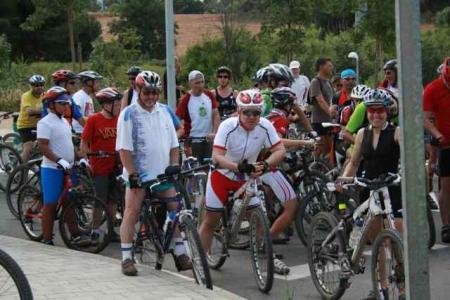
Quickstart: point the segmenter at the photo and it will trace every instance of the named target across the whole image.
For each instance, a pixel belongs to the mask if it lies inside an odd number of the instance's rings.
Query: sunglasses
[[[382,107],[368,107],[367,110],[368,113],[373,114],[377,113],[380,114],[386,113],[386,108]]]
[[[218,78],[221,79],[219,78],[227,79],[230,77],[227,75],[218,75],[217,78]]]
[[[160,93],[160,91],[158,90],[145,90],[141,92],[145,95],[153,95],[153,96],[161,94]]]
[[[76,81],[69,81],[68,84],[71,85],[75,85],[76,83]]]
[[[256,117],[261,115],[261,111],[257,110],[246,110],[241,112],[247,117]]]
[[[344,78],[344,80],[349,81],[355,81],[356,79],[357,78],[347,77],[349,78]]]
[[[33,87],[44,87],[44,84],[35,84],[33,85],[31,86]]]

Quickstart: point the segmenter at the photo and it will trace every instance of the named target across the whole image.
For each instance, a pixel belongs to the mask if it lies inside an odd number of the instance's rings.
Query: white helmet
[[[45,79],[42,75],[36,74],[37,75],[32,75],[28,80],[28,81],[30,85],[45,84]]]
[[[135,80],[136,85],[140,88],[142,89],[143,88],[160,90],[162,89],[162,85],[160,77],[156,72],[150,71],[141,71],[137,76]]]
[[[78,73],[78,77],[80,78],[80,81],[84,83],[85,82],[92,80],[99,80],[103,78],[100,74],[96,72],[91,70],[86,70],[88,71],[85,71]]]
[[[351,98],[361,99],[359,100],[361,100],[365,98],[365,97],[371,90],[372,89],[365,85],[363,85],[362,84],[354,87],[351,92]]]
[[[238,95],[236,99],[237,104],[239,108],[255,108],[261,110],[263,109],[264,101],[259,89],[249,89],[247,90],[241,91]]]

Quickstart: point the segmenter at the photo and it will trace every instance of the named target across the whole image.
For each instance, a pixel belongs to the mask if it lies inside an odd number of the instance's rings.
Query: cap
[[[301,65],[299,61],[294,60],[290,62],[289,68],[292,69],[296,68],[300,68]]]
[[[352,69],[346,69],[342,71],[340,77],[343,78],[351,77],[356,78],[356,72]]]
[[[204,77],[203,73],[197,70],[194,70],[190,72],[188,76],[188,80],[191,81],[189,80],[200,79],[204,79]]]

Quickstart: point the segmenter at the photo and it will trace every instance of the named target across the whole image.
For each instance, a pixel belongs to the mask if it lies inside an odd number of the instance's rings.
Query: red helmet
[[[97,100],[100,104],[104,103],[113,102],[113,101],[122,99],[122,95],[123,96],[119,91],[118,89],[110,87],[100,90],[99,92],[95,94],[95,96]]]
[[[65,102],[69,101],[70,103],[70,97],[67,90],[59,86],[54,86],[45,92],[42,98],[43,103],[44,102],[52,102],[56,100],[62,100],[60,101]]]
[[[57,70],[51,75],[54,83],[62,81],[67,81],[78,78],[77,74],[76,74],[70,70]]]
[[[441,77],[445,84],[450,85],[450,57],[446,57],[445,61],[444,59],[443,67],[441,71]]]

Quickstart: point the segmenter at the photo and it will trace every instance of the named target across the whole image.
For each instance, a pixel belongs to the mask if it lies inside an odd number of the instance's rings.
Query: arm
[[[179,165],[179,148],[177,147],[170,149],[170,165]]]
[[[40,116],[41,112],[41,108],[33,109],[31,107],[27,107],[26,109],[25,107],[25,112],[30,116]]]
[[[82,139],[80,145],[80,154],[82,157],[86,157],[87,153],[88,153],[90,148],[90,144],[89,141]]]
[[[397,144],[400,144],[401,139],[400,138],[400,129],[398,126],[395,131],[394,138],[395,142],[397,142]]]
[[[43,139],[39,138],[37,139],[38,143],[38,146],[41,153],[48,159],[57,163],[60,158],[50,149],[49,144],[49,140],[47,139]]]
[[[316,95],[315,99],[320,108],[325,112],[326,112],[331,115],[330,105],[327,103],[322,94],[321,94],[317,96]]]
[[[128,174],[133,174],[137,173],[137,171],[134,165],[134,162],[132,156],[132,152],[128,150],[119,150],[119,153],[121,161],[126,170],[127,170]]]
[[[126,107],[128,106],[128,89],[124,91],[123,96],[121,102],[121,106],[120,111],[121,111]]]
[[[81,117],[77,119],[78,123],[82,126],[84,127],[86,122],[86,118],[82,117]]]
[[[437,139],[441,138],[443,136],[431,121],[433,117],[433,113],[428,111],[424,111],[424,126],[427,131],[428,131]]]
[[[213,162],[219,166],[221,168],[230,170],[234,172],[239,172],[238,169],[238,164],[233,162],[230,160],[225,156],[226,152],[226,150],[217,148],[213,148],[212,156]]]
[[[351,144],[354,144],[355,143],[355,139],[353,135],[354,134],[351,134],[348,130],[344,129],[343,132],[343,137],[345,141]]]
[[[270,167],[275,166],[282,162],[286,153],[286,150],[283,144],[284,143],[280,143],[274,147],[269,151],[271,151],[271,155],[265,160],[269,166]]]
[[[345,177],[351,177],[356,175],[357,170],[358,170],[361,159],[361,150],[363,137],[364,129],[360,129],[357,134],[355,140],[355,147],[350,161],[346,167],[344,171],[342,176]]]
[[[313,131],[313,130],[309,121],[305,115],[303,111],[298,104],[294,104],[293,109],[296,114],[297,114],[298,120],[304,127],[308,131]]]
[[[218,109],[214,109],[212,113],[212,118],[213,126],[212,133],[217,133],[218,128],[220,124],[220,115]]]

